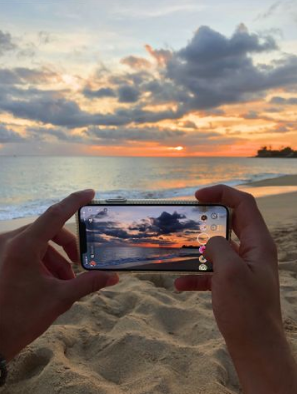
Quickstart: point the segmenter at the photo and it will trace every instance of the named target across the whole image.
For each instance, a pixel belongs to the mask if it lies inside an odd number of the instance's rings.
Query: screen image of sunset
[[[126,206],[85,206],[80,211],[80,230],[82,234],[82,239],[86,239],[86,245],[81,245],[81,249],[86,249],[82,254],[82,259],[85,269],[103,269],[178,270],[211,271],[212,267],[203,255],[206,243],[213,236],[227,236],[227,211],[225,207],[219,206],[200,206],[196,205],[184,206]]]
[[[135,0],[106,2],[102,1],[77,1],[25,2],[12,0],[1,3],[0,23],[0,155],[145,156],[186,157],[193,156],[252,156],[264,145],[277,149],[287,144],[296,150],[297,55],[296,1],[262,2],[249,1],[224,3],[217,0],[206,2],[190,0],[185,2],[157,0],[137,2]]]

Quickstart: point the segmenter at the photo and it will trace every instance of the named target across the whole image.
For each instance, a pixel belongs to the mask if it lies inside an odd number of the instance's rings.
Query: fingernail
[[[106,287],[115,285],[116,284],[119,282],[119,278],[117,274],[114,274],[110,275],[107,281],[106,286]]]
[[[82,191],[82,192],[86,193],[90,193],[91,192],[95,193],[95,190],[93,189],[86,189]]]

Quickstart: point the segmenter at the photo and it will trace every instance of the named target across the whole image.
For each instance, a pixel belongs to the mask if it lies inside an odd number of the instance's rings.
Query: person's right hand
[[[198,290],[211,290],[213,310],[218,326],[225,340],[244,388],[249,392],[258,393],[293,393],[293,391],[273,391],[283,386],[281,380],[279,363],[285,363],[286,371],[283,376],[287,376],[290,367],[297,377],[296,365],[292,357],[285,339],[280,306],[277,250],[274,242],[258,209],[254,198],[249,194],[222,185],[201,189],[196,192],[196,197],[200,202],[221,203],[234,209],[232,217],[232,227],[240,241],[240,245],[232,244],[222,237],[214,237],[209,240],[206,246],[205,257],[213,263],[214,271],[212,276],[208,275],[186,276],[176,279],[175,283],[176,289],[181,291]],[[275,379],[269,377],[272,385],[268,387],[263,384],[261,379],[267,379],[272,372]],[[280,359],[277,364],[278,371],[273,367],[272,357]],[[297,393],[297,381],[295,377],[294,386]]]

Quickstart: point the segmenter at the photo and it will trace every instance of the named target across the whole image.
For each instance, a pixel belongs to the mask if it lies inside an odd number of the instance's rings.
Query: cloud
[[[161,49],[157,50],[152,48],[149,44],[145,45],[145,48],[150,55],[155,59],[159,66],[163,66],[170,60],[172,56],[172,52],[169,50]]]
[[[93,90],[87,87],[85,87],[82,92],[84,96],[85,96],[88,98],[99,98],[112,97],[116,97],[116,94],[114,90],[108,87],[101,88],[97,90]]]
[[[109,113],[92,112],[81,108],[75,98],[67,99],[64,91],[47,91],[38,89],[38,85],[59,80],[59,75],[47,68],[33,69],[22,67],[10,69],[0,69],[0,111],[9,113],[17,117],[61,127],[73,128],[97,126],[111,126],[122,127],[121,132],[125,133],[127,127],[145,123],[156,123],[160,121],[180,119],[190,113],[197,112],[208,115],[224,115],[221,106],[263,99],[268,91],[276,88],[289,89],[297,88],[297,55],[286,55],[265,65],[253,62],[254,55],[275,51],[278,47],[274,38],[268,35],[251,34],[244,25],[240,25],[231,37],[227,37],[206,26],[200,27],[186,46],[176,51],[165,49],[156,50],[146,46],[150,54],[156,59],[157,65],[154,70],[136,70],[132,72],[120,74],[112,74],[106,70],[99,72],[86,85],[80,92],[90,100],[101,98],[117,98],[119,103],[131,104],[122,108],[118,106]],[[119,139],[114,131],[97,129],[95,137],[107,140],[107,134]],[[170,109],[147,110],[146,106],[155,106],[161,104],[170,104]],[[30,84],[30,87],[19,89],[17,85]],[[152,130],[145,133],[135,132],[146,138]],[[132,63],[142,58],[128,58]]]
[[[77,144],[111,146],[126,146],[130,144],[152,142],[159,143],[164,143],[171,146],[184,145],[194,149],[200,146],[224,144],[233,143],[238,141],[238,139],[225,137],[221,134],[213,131],[204,131],[204,129],[195,129],[199,132],[189,132],[178,130],[163,129],[158,127],[152,127],[136,128],[126,127],[108,128],[92,126],[85,129],[79,133],[72,130],[67,127],[43,127],[27,127],[25,136],[20,139],[15,139],[15,142],[29,142],[36,141],[49,143],[62,142]]]
[[[83,135],[79,135],[74,133],[69,130],[53,128],[35,127],[29,127],[26,131],[30,139],[44,141],[48,139],[45,137],[55,137],[58,141],[62,141],[72,143],[89,143],[89,142]]]
[[[144,58],[133,56],[129,56],[124,58],[121,60],[121,63],[126,65],[132,68],[137,70],[140,69],[147,69],[152,67],[152,66],[151,62],[150,62]]]
[[[269,102],[273,104],[284,105],[297,105],[297,97],[284,98],[279,96],[275,96],[274,98],[273,96]]]
[[[193,38],[186,47],[175,53],[173,57],[167,62],[166,76],[176,86],[184,88],[187,95],[184,105],[190,110],[209,109],[223,105],[242,102],[262,98],[267,90],[297,84],[297,56],[289,56],[265,66],[254,64],[251,55],[264,52],[268,52],[278,49],[275,41],[271,36],[263,37],[249,33],[241,27],[229,38],[205,26],[198,29]]]
[[[276,10],[282,5],[283,1],[278,1],[274,3],[273,3],[267,10],[262,13],[261,13],[257,16],[255,20],[267,19],[268,18],[275,13]]]
[[[194,122],[190,121],[185,121],[181,123],[181,125],[183,128],[196,129],[197,129],[197,125]]]
[[[105,236],[112,237],[107,241],[119,243],[117,242],[139,243],[144,241],[148,241],[151,243],[168,243],[167,239],[161,236],[165,236],[176,233],[183,233],[188,234],[194,230],[199,233],[199,228],[200,222],[192,220],[188,220],[184,214],[178,213],[176,210],[173,214],[163,211],[159,217],[150,217],[134,222],[127,228],[123,228],[121,224],[115,221],[116,222],[109,221],[95,220],[95,225],[93,229],[88,229],[93,235],[97,235],[106,242]],[[160,237],[157,240],[153,238]]]
[[[179,138],[186,134],[185,132],[177,130],[176,131],[156,128],[126,128],[106,129],[102,129],[98,127],[91,127],[86,130],[86,135],[92,138],[98,138],[104,140],[111,140],[117,143],[124,140],[131,141],[158,141],[171,140],[174,138]]]
[[[126,86],[120,86],[118,90],[119,102],[124,103],[133,103],[138,101],[140,94],[139,90],[132,86],[124,85]]]
[[[10,33],[4,33],[1,29],[0,31],[0,56],[2,56],[5,52],[13,50],[17,48],[17,46],[13,41],[11,36]]]
[[[45,31],[39,31],[38,35],[39,43],[44,45],[45,44],[51,43],[53,40],[53,39],[50,33],[49,33]]]
[[[9,129],[4,125],[0,124],[0,143],[4,144],[9,143],[24,142],[27,140],[23,137],[18,133],[10,129]]]
[[[60,80],[60,76],[55,72],[51,70],[46,68],[40,69],[32,69],[24,67],[18,67],[10,69],[6,68],[0,68],[0,84],[5,85],[17,85],[30,83],[33,84],[38,84],[48,82],[54,79],[56,80]]]
[[[56,98],[50,93],[39,91],[39,98],[37,92],[36,96],[30,100],[8,99],[9,98],[0,99],[0,110],[8,112],[12,114],[16,117],[39,121],[45,124],[50,124],[58,126],[63,126],[71,128],[75,128],[92,125],[119,126],[130,124],[131,122],[138,123],[145,123],[149,122],[154,123],[166,119],[179,119],[183,114],[181,110],[166,110],[158,112],[147,111],[137,107],[126,109],[117,109],[113,114],[104,114],[98,113],[92,114],[81,109],[75,101],[59,97]]]
[[[138,231],[141,233],[145,233],[149,236],[156,236],[175,233],[180,232],[187,230],[199,230],[199,225],[200,223],[193,220],[187,220],[185,215],[179,213],[175,211],[172,215],[164,210],[158,218],[150,217],[149,220],[144,220],[139,223],[133,223],[129,228],[129,230],[134,231]]]
[[[240,116],[246,119],[259,119],[259,117],[258,112],[252,110],[247,113]]]

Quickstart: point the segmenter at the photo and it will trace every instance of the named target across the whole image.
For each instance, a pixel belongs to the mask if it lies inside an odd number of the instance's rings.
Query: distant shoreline
[[[297,156],[287,156],[289,157],[283,156],[260,156],[256,155],[258,156],[253,156],[250,158],[259,158],[263,159],[261,158],[272,159],[270,158],[277,159],[297,159]]]
[[[292,149],[291,147],[287,147],[277,150],[271,149],[271,147],[267,149],[266,145],[264,147],[258,150],[257,153],[256,158],[297,158],[297,151]]]

